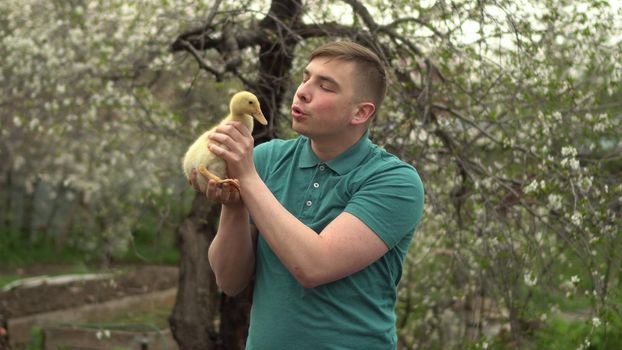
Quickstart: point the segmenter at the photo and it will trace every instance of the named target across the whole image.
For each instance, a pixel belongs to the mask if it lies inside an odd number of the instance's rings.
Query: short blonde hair
[[[361,93],[359,96],[363,100],[371,100],[375,106],[375,114],[379,109],[385,97],[387,82],[386,73],[384,65],[378,56],[371,50],[359,44],[348,41],[337,41],[328,43],[321,46],[314,50],[309,57],[309,61],[319,57],[324,57],[351,62],[355,64],[359,71],[358,80]]]

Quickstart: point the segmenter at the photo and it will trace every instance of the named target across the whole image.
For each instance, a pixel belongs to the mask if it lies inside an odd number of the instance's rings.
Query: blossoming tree
[[[445,348],[471,342],[485,348],[493,342],[523,344],[534,341],[533,333],[545,328],[552,318],[568,315],[568,299],[581,300],[589,330],[574,345],[580,347],[615,336],[615,325],[622,324],[622,286],[620,220],[622,201],[620,135],[622,88],[621,10],[604,1],[588,0],[552,3],[500,1],[494,3],[465,1],[263,1],[96,1],[54,2],[9,0],[0,3],[1,54],[4,58],[0,71],[1,182],[0,221],[3,232],[16,230],[29,240],[46,233],[108,257],[131,246],[133,233],[143,220],[146,207],[162,214],[161,221],[179,225],[178,237],[182,254],[179,298],[170,321],[181,348],[239,348],[243,347],[249,293],[234,299],[219,296],[206,262],[207,248],[214,233],[218,209],[197,195],[183,221],[173,214],[189,192],[178,165],[186,145],[212,118],[223,115],[228,87],[248,88],[259,93],[271,124],[256,131],[257,142],[276,137],[289,137],[287,107],[307,52],[324,40],[346,38],[368,45],[386,61],[392,78],[387,99],[372,129],[371,138],[418,168],[426,188],[426,209],[405,264],[397,312],[401,348]]]

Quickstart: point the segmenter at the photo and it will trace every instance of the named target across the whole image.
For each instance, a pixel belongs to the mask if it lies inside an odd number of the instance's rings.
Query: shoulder
[[[255,165],[262,178],[264,178],[282,163],[290,163],[296,152],[306,139],[300,137],[292,139],[285,140],[283,139],[274,139],[260,144],[255,147],[253,155]]]
[[[291,149],[296,148],[302,140],[301,136],[296,138],[287,140],[281,139],[273,139],[255,146],[254,152],[262,155],[273,154],[287,153]]]
[[[407,185],[418,192],[418,195],[423,196],[423,183],[415,167],[375,144],[373,144],[371,155],[368,159],[364,173],[367,181],[379,181],[389,186],[396,184],[402,184]]]
[[[401,160],[396,156],[375,145],[365,161],[358,168],[355,181],[356,184],[350,201],[346,210],[359,218],[383,238],[390,247],[395,244],[405,235],[414,231],[423,214],[424,198],[424,189],[422,181],[414,166]]]

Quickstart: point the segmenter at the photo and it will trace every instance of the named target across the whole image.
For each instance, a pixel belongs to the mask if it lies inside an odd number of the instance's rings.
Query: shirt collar
[[[370,131],[366,131],[358,141],[348,149],[336,157],[324,163],[331,169],[340,175],[345,174],[359,164],[368,154],[372,147],[372,144],[368,137]],[[305,137],[299,162],[299,168],[306,168],[313,167],[323,162],[312,151],[310,140]]]

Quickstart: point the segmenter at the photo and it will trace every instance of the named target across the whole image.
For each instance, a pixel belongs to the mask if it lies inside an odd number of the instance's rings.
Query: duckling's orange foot
[[[240,185],[239,180],[235,179],[222,179],[224,180],[216,181],[220,184],[228,184],[232,186],[234,190],[240,192]],[[231,189],[228,191],[232,191]]]
[[[214,180],[216,182],[221,185],[224,184],[229,184],[235,188],[239,193],[240,191],[240,185],[239,180],[235,179],[222,179],[216,175],[212,174],[207,168],[203,166],[199,166],[197,170],[198,170],[201,175],[210,180]]]

